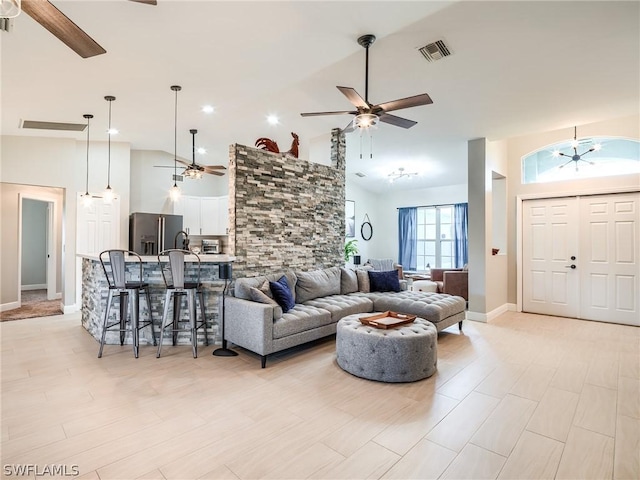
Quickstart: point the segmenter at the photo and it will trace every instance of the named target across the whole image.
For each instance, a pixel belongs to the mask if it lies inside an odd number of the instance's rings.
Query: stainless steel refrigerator
[[[183,231],[183,217],[180,215],[173,215],[142,213],[133,213],[130,215],[129,236],[129,250],[133,251],[141,255],[156,255],[161,251],[174,247],[174,241],[178,232]]]

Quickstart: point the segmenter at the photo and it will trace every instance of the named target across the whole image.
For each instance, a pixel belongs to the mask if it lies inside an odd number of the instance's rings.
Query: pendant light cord
[[[85,196],[89,196],[88,188],[89,172],[89,153],[90,131],[90,120],[94,116],[90,114],[86,114],[82,116],[87,119],[87,129],[86,162],[86,187]]]
[[[110,189],[110,174],[111,152],[111,105],[112,101],[108,99],[109,103],[109,107],[108,126],[108,181],[107,188]]]
[[[174,120],[174,187],[177,187],[177,179],[176,181],[177,173],[177,103],[178,89],[175,89],[175,97]]]

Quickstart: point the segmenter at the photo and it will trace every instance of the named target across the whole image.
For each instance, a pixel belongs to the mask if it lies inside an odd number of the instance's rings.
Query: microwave
[[[219,240],[207,239],[202,239],[202,248],[201,250],[202,254],[220,254],[220,245]]]

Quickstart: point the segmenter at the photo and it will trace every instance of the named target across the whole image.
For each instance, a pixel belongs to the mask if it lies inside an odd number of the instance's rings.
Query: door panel
[[[578,312],[578,275],[575,270],[568,268],[572,263],[570,257],[577,255],[577,202],[574,198],[531,200],[523,202],[523,310],[528,312],[562,316],[576,317]]]
[[[580,317],[586,319],[634,325],[640,325],[639,292],[640,264],[639,257],[640,245],[638,241],[640,225],[640,193],[594,196],[580,197],[581,251],[582,259],[580,263],[581,281]]]

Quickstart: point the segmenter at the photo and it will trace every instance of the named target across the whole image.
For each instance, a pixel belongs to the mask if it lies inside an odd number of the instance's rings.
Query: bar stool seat
[[[137,253],[125,250],[113,249],[100,252],[99,257],[109,288],[98,357],[102,357],[107,331],[117,329],[120,333],[120,344],[123,346],[127,330],[131,330],[133,349],[135,358],[139,357],[139,333],[141,329],[150,326],[154,345],[156,345],[156,341],[148,283],[143,281],[143,269],[141,257]],[[138,265],[138,279],[127,279],[125,255],[129,255],[135,258]],[[139,319],[139,303],[140,293],[144,293],[149,311],[149,320],[141,323]],[[117,321],[109,323],[110,312],[114,299],[119,299],[119,313]],[[128,309],[129,305],[131,309],[131,315],[129,316]]]
[[[186,297],[188,306],[188,315],[191,333],[191,338],[193,357],[197,358],[197,330],[203,327],[205,335],[205,345],[208,345],[208,338],[203,286],[200,280],[201,261],[198,255],[188,250],[176,249],[168,249],[157,255],[166,289],[162,321],[157,353],[157,359],[161,356],[164,330],[169,329],[172,333],[172,345],[176,345],[178,333],[187,329],[179,328],[181,297]],[[197,258],[196,281],[185,281],[185,255],[193,255]],[[201,320],[198,324],[196,310],[196,302],[200,305]],[[172,299],[173,301],[173,319],[168,314]],[[163,257],[168,258],[168,267],[163,261]]]

